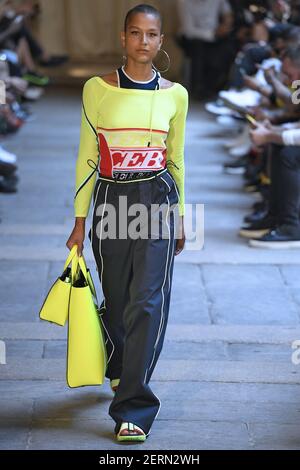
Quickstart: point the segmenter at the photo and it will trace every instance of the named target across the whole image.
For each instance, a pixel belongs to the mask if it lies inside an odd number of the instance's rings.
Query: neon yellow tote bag
[[[93,385],[100,385],[104,383],[107,364],[107,354],[105,342],[104,330],[100,316],[98,307],[98,303],[92,279],[83,257],[76,254],[74,259],[76,272],[77,272],[76,263],[78,263],[79,272],[76,276],[76,281],[72,284],[69,309],[68,336],[67,361],[67,383],[70,388]]]
[[[40,319],[57,324],[61,326],[65,325],[68,315],[70,295],[71,292],[72,276],[74,280],[75,271],[74,258],[77,253],[77,245],[74,245],[71,250],[65,263],[62,275],[57,279],[51,287],[40,310],[39,315]],[[69,266],[70,262],[72,264],[71,269]]]

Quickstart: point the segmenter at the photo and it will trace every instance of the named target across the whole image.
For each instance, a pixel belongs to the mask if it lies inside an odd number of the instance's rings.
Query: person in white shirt
[[[300,122],[285,123],[285,124],[278,126],[271,125],[267,120],[256,125],[255,129],[250,132],[251,137],[254,144],[259,147],[267,145],[272,145],[270,164],[271,169],[270,204],[269,212],[277,216],[276,224],[272,230],[258,240],[249,240],[250,245],[254,247],[281,248],[300,248]],[[300,46],[287,50],[283,58],[283,70],[285,74],[291,82],[300,83]],[[299,114],[299,87],[295,90],[295,94],[292,98],[292,102],[295,109]]]

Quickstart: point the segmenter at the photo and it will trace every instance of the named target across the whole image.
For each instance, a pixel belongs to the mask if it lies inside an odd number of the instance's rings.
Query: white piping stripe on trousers
[[[177,193],[178,201],[179,203],[180,198],[176,183],[174,179],[170,173],[170,176],[173,181],[176,192]],[[161,178],[166,184],[169,188],[171,190],[170,186],[169,185],[162,176]]]
[[[93,233],[94,229],[93,225],[95,209],[96,209],[96,204],[98,199],[98,195],[100,188],[100,187],[102,184],[101,180],[99,183],[93,206],[92,214],[92,218],[91,237],[91,241],[90,243],[93,251]],[[101,323],[110,341],[113,346],[114,347],[113,343],[109,334],[101,317],[101,315],[99,315],[100,317]],[[108,341],[106,338],[105,345],[107,345]],[[105,299],[104,300],[105,302]]]
[[[169,284],[167,293],[169,294],[171,287],[171,263],[170,261],[170,265],[168,271],[168,284]],[[175,239],[174,241],[175,235],[175,225],[174,216],[173,219],[173,226],[174,224],[173,231],[173,245],[171,259],[172,261],[173,254],[174,256],[175,244]],[[163,318],[163,322],[161,327],[158,340],[160,339],[161,333],[163,329],[165,320],[165,315]]]
[[[159,331],[157,339],[157,343],[158,343],[164,326],[165,319],[165,315],[163,315],[162,318],[162,322],[159,328]],[[169,258],[168,263],[169,263],[168,274],[169,288],[168,286],[167,294],[169,294],[170,290],[170,281],[171,275],[170,277],[171,271],[171,261]],[[171,258],[171,260],[174,253],[174,242],[173,245]],[[175,237],[175,225],[173,228],[173,237]],[[170,237],[170,233],[169,231],[169,235]],[[173,223],[174,225],[174,222]]]
[[[169,189],[170,192],[171,190],[171,188],[167,181],[161,176],[161,178],[168,187]]]
[[[155,344],[155,348],[156,347],[159,341],[163,327],[165,318],[165,315],[162,315],[161,318],[161,322],[159,328],[157,339]],[[168,258],[166,269],[166,274],[170,282],[170,269],[171,265],[169,255]],[[169,245],[170,243],[170,236],[171,238],[170,226],[168,226],[169,230]],[[164,301],[165,299],[165,294],[164,296]],[[162,308],[162,313],[163,311],[163,306]],[[168,204],[169,202],[169,200],[168,198]],[[169,204],[169,208],[170,208],[170,204]],[[168,209],[168,213],[170,212]],[[168,250],[169,252],[169,248],[168,246]],[[169,288],[168,291],[166,292],[169,292]],[[168,266],[169,263],[169,268]],[[154,361],[154,356],[153,359]],[[164,303],[165,305],[165,302]]]
[[[169,291],[171,286],[170,283],[170,279],[171,269],[169,269],[168,277],[169,283],[169,288],[168,293]],[[170,191],[171,189],[171,188],[167,182],[162,176],[161,178],[165,183],[168,187]],[[179,194],[175,183],[174,182],[174,186],[179,200]],[[175,243],[173,243],[172,256],[173,256],[175,248]],[[174,239],[175,237],[175,225],[174,227]],[[170,175],[170,177],[173,181],[172,175]],[[175,222],[173,219],[173,224],[175,224]],[[161,329],[162,331],[163,327],[163,325]]]
[[[174,179],[170,173],[170,176],[173,181],[174,185],[177,195],[178,199],[178,204],[180,200],[180,198],[179,193],[175,182]],[[169,188],[171,190],[170,186],[169,185],[162,176],[161,178],[166,184]],[[169,273],[169,289],[170,287],[170,271]],[[173,254],[174,252],[175,247],[173,244]],[[175,226],[174,228],[174,239],[175,237]],[[175,225],[175,221],[174,219],[174,223]]]
[[[175,249],[175,243],[176,245],[175,238],[175,217],[173,212],[173,244],[172,257],[173,257]],[[171,288],[171,278],[170,273],[171,275],[171,270],[169,270],[169,291]]]
[[[171,176],[174,182],[174,186],[177,194],[178,200],[179,203],[180,199],[179,193],[177,187],[177,185],[174,179],[174,176],[173,178],[171,174]]]
[[[166,222],[168,227],[169,239],[168,244],[167,257],[166,262],[164,279],[161,290],[162,296],[161,315],[159,329],[157,335],[156,341],[155,342],[153,354],[151,362],[149,366],[146,371],[144,381],[146,380],[146,376],[148,372],[148,371],[152,365],[155,356],[156,348],[157,346],[159,333],[163,315],[164,299],[164,288],[167,276],[167,269],[169,260],[170,236],[170,227],[168,223],[168,216],[170,204],[168,196],[167,195],[168,205],[168,209],[166,218]]]
[[[110,185],[107,185],[105,195],[105,199],[102,213],[101,224],[99,240],[99,252],[101,260],[101,273],[100,277],[101,281],[101,285],[103,286],[103,271],[104,267],[102,253],[101,249],[101,245],[102,237],[101,239],[102,232],[103,220],[103,216],[106,204],[107,198],[107,194],[109,186]],[[113,349],[109,358],[107,361],[107,365],[111,359],[112,356],[115,349],[115,347],[109,335],[108,335],[110,340],[113,347]],[[106,301],[105,296],[103,291],[104,299],[104,306],[106,309],[106,304],[105,306]]]

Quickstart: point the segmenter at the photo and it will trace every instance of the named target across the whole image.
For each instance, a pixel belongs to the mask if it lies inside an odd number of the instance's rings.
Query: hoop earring
[[[170,58],[168,54],[165,50],[160,48],[159,51],[162,51],[167,57],[168,61],[168,65],[166,69],[162,70],[158,69],[153,63],[153,67],[156,68],[154,69],[161,73],[167,72],[169,70],[171,63],[171,62]]]

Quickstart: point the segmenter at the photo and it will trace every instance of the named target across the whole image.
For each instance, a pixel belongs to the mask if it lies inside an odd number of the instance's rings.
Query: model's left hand
[[[182,251],[184,247],[185,243],[184,221],[184,218],[185,217],[181,216],[179,222],[179,237],[177,240],[175,254],[175,256],[179,255]]]

